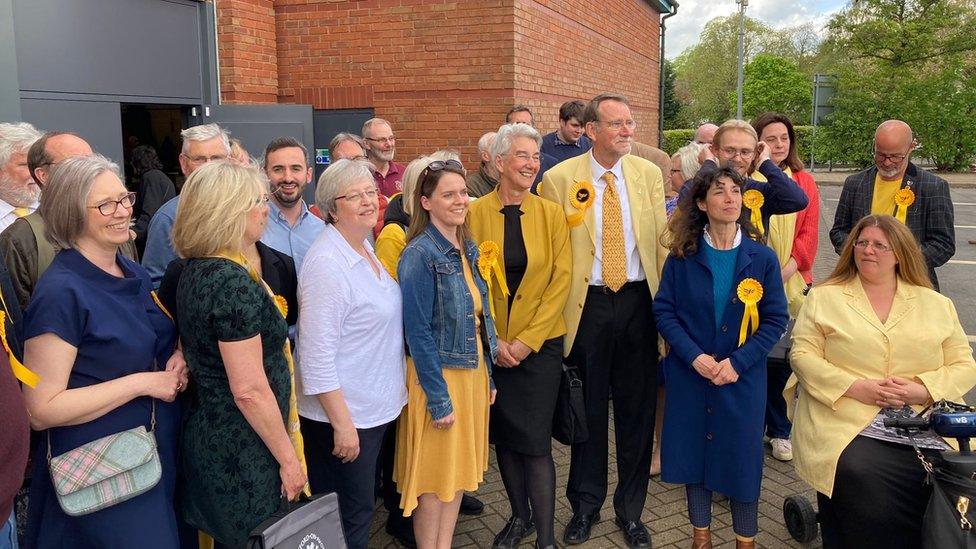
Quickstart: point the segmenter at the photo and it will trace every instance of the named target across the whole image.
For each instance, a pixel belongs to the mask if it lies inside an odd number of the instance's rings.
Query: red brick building
[[[474,163],[476,142],[482,133],[499,127],[508,108],[519,102],[532,107],[538,128],[544,133],[556,129],[559,105],[570,99],[588,99],[603,91],[621,92],[629,97],[638,126],[637,140],[657,144],[659,105],[660,19],[671,7],[665,0],[350,0],[222,0],[216,4],[220,90],[222,102],[230,104],[275,103],[311,104],[315,110],[372,109],[375,115],[391,121],[398,138],[398,160],[443,147],[457,148],[468,163]]]

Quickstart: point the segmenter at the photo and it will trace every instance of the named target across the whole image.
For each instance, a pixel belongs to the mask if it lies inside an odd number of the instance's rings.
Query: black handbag
[[[329,493],[302,499],[293,503],[283,498],[281,508],[260,524],[250,534],[246,549],[343,549],[347,547],[341,520],[337,493]]]
[[[970,479],[941,467],[934,466],[929,474],[929,480],[932,484],[933,490],[924,518],[922,535],[923,549],[976,549],[976,533],[973,529],[976,522],[976,481]]]
[[[583,382],[576,367],[562,363],[562,374],[553,420],[552,436],[559,442],[566,445],[570,445],[585,442],[588,438],[588,433],[583,388]]]

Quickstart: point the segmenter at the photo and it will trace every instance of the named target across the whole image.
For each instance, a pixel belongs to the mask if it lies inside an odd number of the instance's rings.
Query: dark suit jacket
[[[910,163],[903,180],[902,188],[910,186],[915,194],[915,203],[907,209],[906,225],[916,237],[929,269],[929,274],[934,286],[938,290],[938,281],[934,269],[944,264],[955,254],[954,211],[947,181]],[[871,167],[846,179],[839,201],[833,225],[829,233],[830,239],[838,254],[852,229],[861,218],[870,214],[877,168]]]
[[[297,275],[293,259],[289,256],[271,248],[259,241],[256,245],[261,262],[262,277],[275,294],[283,296],[288,304],[288,313],[285,321],[292,327],[297,321],[298,306],[297,301]],[[178,323],[176,316],[176,298],[179,281],[183,271],[187,264],[188,259],[176,259],[169,263],[156,295],[174,318],[174,322]]]

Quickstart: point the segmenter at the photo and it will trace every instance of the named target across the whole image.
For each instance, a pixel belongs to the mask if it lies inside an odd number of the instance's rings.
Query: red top
[[[818,248],[819,228],[820,198],[818,187],[812,176],[807,171],[792,172],[792,177],[808,197],[808,206],[804,209],[797,213],[795,233],[791,256],[796,261],[797,269],[807,284],[813,283],[812,269]]]
[[[387,173],[385,177],[379,172],[374,167],[373,172],[375,183],[380,193],[389,198],[402,191],[402,174],[404,167],[396,162],[390,161]]]

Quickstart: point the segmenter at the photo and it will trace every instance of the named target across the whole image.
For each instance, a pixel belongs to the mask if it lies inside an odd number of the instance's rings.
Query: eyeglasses
[[[682,169],[678,169],[672,168],[670,171],[670,173],[674,174],[675,173],[683,173],[683,171]]]
[[[893,161],[896,163],[901,163],[907,158],[908,154],[889,154],[881,153],[876,150],[872,152],[876,160],[883,162]]]
[[[636,120],[631,119],[626,120],[600,121],[604,124],[610,129],[615,131],[619,130],[624,127],[631,131],[637,128],[637,124]]]
[[[350,193],[341,196],[337,196],[336,200],[344,199],[348,203],[354,203],[362,201],[365,198],[371,200],[376,198],[378,194],[377,188],[372,188],[367,190],[355,193]]]
[[[396,139],[395,136],[388,136],[390,137],[377,138],[373,138],[367,137],[363,138],[368,141],[371,141],[383,144],[391,143],[395,143]]]
[[[527,162],[531,160],[538,162],[541,160],[541,155],[538,153],[530,155],[529,153],[520,152],[513,155],[513,156],[520,161]]]
[[[891,252],[893,248],[890,246],[883,244],[879,242],[873,242],[866,240],[858,240],[853,244],[857,248],[863,250],[870,246],[873,250],[879,253],[884,253]]]
[[[462,164],[458,161],[452,159],[444,161],[436,160],[430,163],[424,171],[421,178],[422,180],[427,173],[440,171],[448,168],[464,173],[464,169]]]
[[[721,149],[722,153],[730,159],[738,156],[744,159],[748,159],[752,157],[755,153],[755,149],[737,149],[729,147]]]
[[[103,216],[110,216],[115,214],[120,205],[127,209],[132,209],[136,198],[136,193],[131,192],[124,195],[120,200],[109,200],[94,206],[87,206],[91,209],[97,209]]]
[[[191,163],[196,164],[203,164],[209,162],[219,161],[228,159],[228,155],[195,156],[191,157],[186,155],[182,155],[183,157],[188,159]]]

